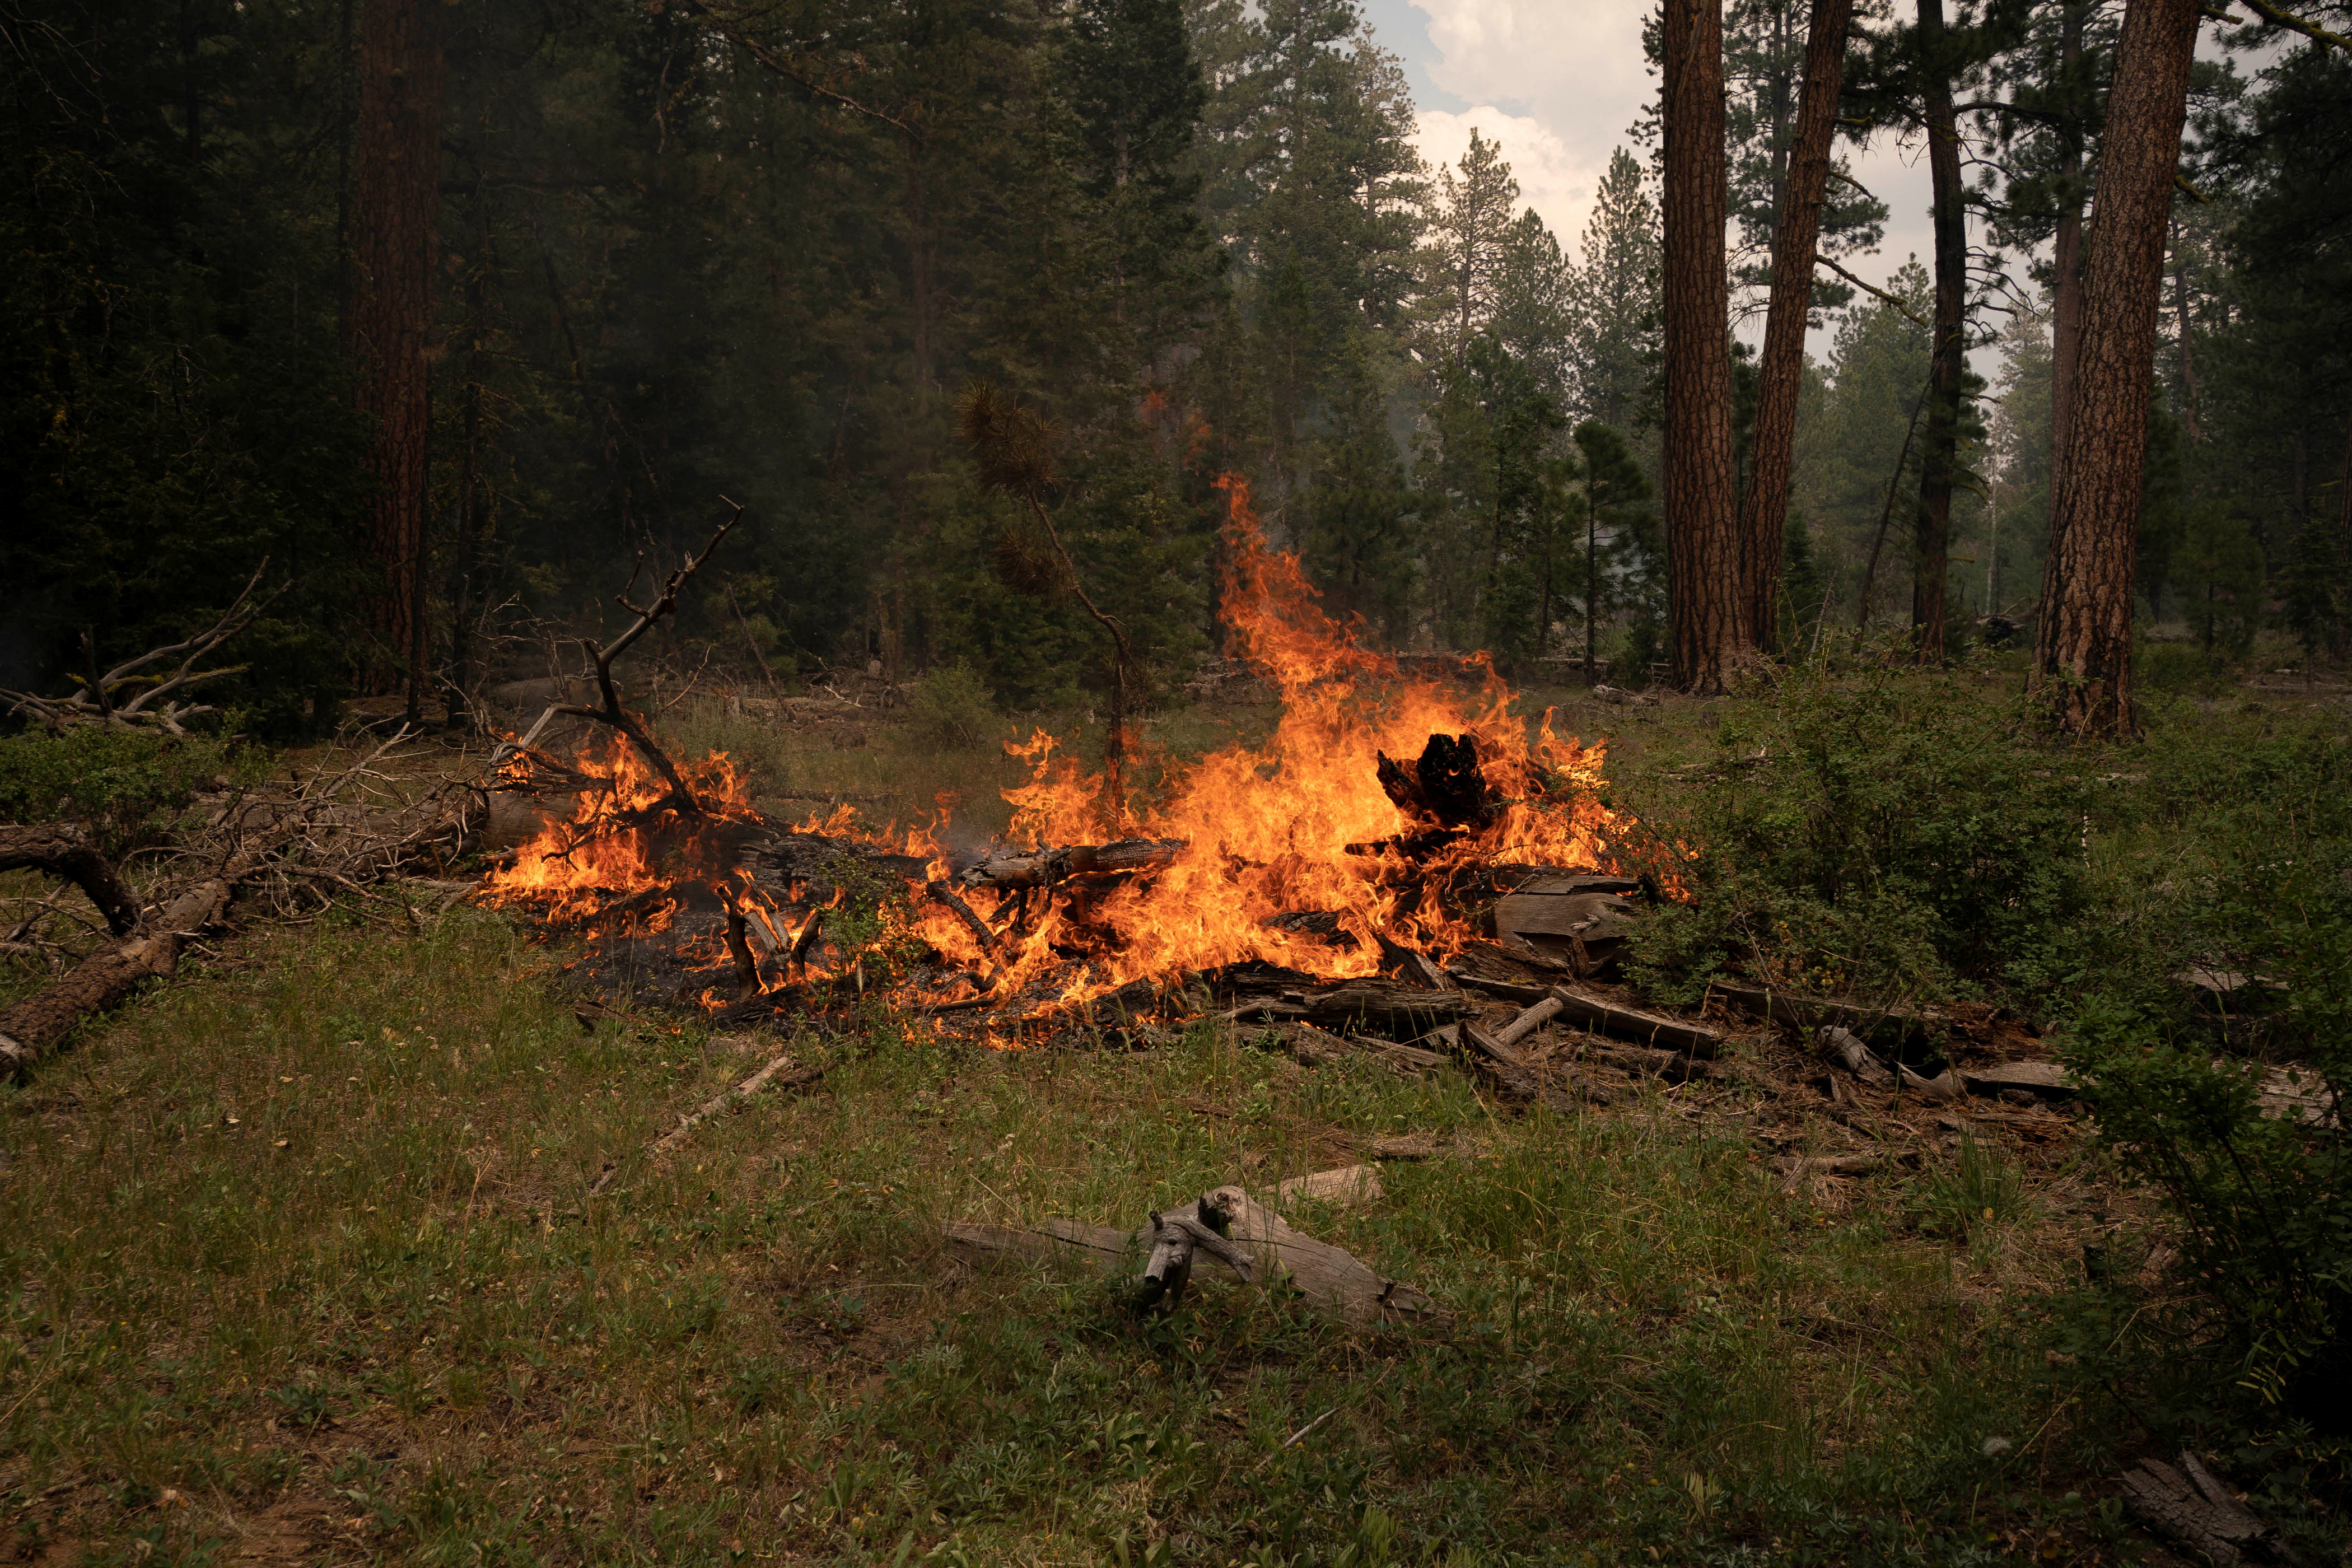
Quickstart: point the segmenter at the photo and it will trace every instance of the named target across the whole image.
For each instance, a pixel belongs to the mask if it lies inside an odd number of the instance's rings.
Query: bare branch
[[[1922,318],[1904,300],[1882,289],[1869,283],[1828,257],[1816,255],[1816,265],[1828,268],[1850,283],[1880,300],[1925,330],[1933,331],[1931,323]]]

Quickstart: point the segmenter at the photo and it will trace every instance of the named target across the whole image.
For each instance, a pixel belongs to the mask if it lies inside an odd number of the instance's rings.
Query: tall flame
[[[1548,713],[1530,744],[1524,721],[1507,711],[1511,694],[1481,655],[1464,681],[1408,675],[1326,614],[1295,555],[1270,549],[1241,476],[1221,478],[1228,510],[1223,610],[1236,649],[1278,689],[1283,712],[1273,734],[1260,746],[1235,743],[1186,766],[1171,762],[1154,799],[1129,802],[1137,833],[1185,845],[1165,869],[1111,889],[1079,915],[1058,906],[1034,918],[1006,969],[1017,986],[1079,957],[1062,994],[1076,1000],[1141,977],[1161,977],[1255,958],[1334,977],[1370,974],[1380,966],[1379,935],[1444,957],[1475,934],[1437,896],[1446,868],[1471,862],[1598,868],[1611,862],[1603,835],[1617,820],[1596,797],[1605,750],[1553,736]],[[1492,825],[1422,857],[1412,877],[1396,847],[1373,848],[1416,827],[1387,795],[1376,774],[1379,753],[1414,758],[1433,733],[1474,735],[1487,784],[1508,802]],[[1103,783],[1054,754],[1058,742],[1042,731],[1006,749],[1032,763],[1031,780],[1004,793],[1014,809],[1008,837],[1033,846],[1082,842],[1103,836]],[[932,910],[919,922],[921,936],[960,962],[985,968],[976,940],[955,915]],[[1328,913],[1352,946],[1272,921],[1306,913]]]
[[[898,918],[905,928],[977,975],[1001,971],[997,996],[1036,985],[1075,1002],[1140,978],[1165,978],[1255,958],[1334,978],[1375,973],[1383,938],[1444,958],[1476,934],[1442,896],[1451,871],[1510,865],[1610,868],[1609,834],[1630,825],[1598,800],[1605,748],[1554,736],[1548,712],[1535,731],[1508,710],[1512,693],[1480,654],[1454,678],[1410,673],[1328,616],[1294,554],[1271,549],[1241,476],[1219,479],[1227,505],[1222,609],[1233,648],[1278,690],[1282,713],[1271,736],[1256,746],[1237,742],[1189,763],[1164,756],[1151,793],[1110,812],[1105,779],[1082,771],[1061,741],[1041,731],[1006,749],[1031,767],[1028,782],[1003,792],[1013,811],[1007,838],[1018,846],[1070,846],[1133,833],[1181,845],[1154,874],[1039,898],[974,889],[968,902],[1003,938],[992,954],[955,910],[918,899]],[[718,847],[661,810],[665,782],[617,741],[593,765],[607,783],[487,879],[487,902],[530,902],[551,922],[608,924],[616,911],[636,930],[660,930],[677,910],[662,890],[701,883],[753,921],[756,944],[774,952],[783,933],[753,889],[733,886],[730,867],[698,863]],[[1392,803],[1378,777],[1379,754],[1414,759],[1433,734],[1474,736],[1480,771],[1501,809],[1474,831],[1417,842],[1412,860],[1394,841],[1423,827]],[[933,823],[904,832],[869,829],[846,805],[800,827],[929,858],[931,878],[950,878],[944,804]],[[690,783],[719,820],[756,821],[745,782],[722,752],[689,765]],[[715,944],[708,966],[726,962]]]

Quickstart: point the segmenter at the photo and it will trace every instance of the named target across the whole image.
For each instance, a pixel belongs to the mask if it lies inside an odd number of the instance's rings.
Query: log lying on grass
[[[140,904],[85,828],[76,824],[52,823],[34,826],[0,826],[0,870],[37,869],[78,885],[104,918],[112,935],[128,936],[139,925]]]
[[[188,942],[227,919],[233,900],[331,902],[330,888],[387,906],[414,921],[413,909],[365,888],[421,864],[438,865],[460,851],[479,815],[478,796],[467,787],[439,787],[395,810],[368,812],[362,824],[340,795],[346,787],[381,777],[371,770],[407,733],[403,730],[362,760],[335,772],[321,770],[299,782],[283,796],[250,796],[220,814],[188,850],[194,871],[148,888],[143,900],[69,824],[9,828],[21,866],[37,866],[91,889],[113,934],[46,987],[0,1011],[0,1075],[18,1075],[63,1041],[81,1020],[121,1003],[143,983],[173,974]]]
[[[2168,1542],[2223,1568],[2242,1564],[2300,1564],[2303,1560],[2264,1519],[2251,1510],[2189,1450],[2180,1451],[2179,1468],[2147,1458],[2120,1479],[2127,1509]]]
[[[1219,1247],[1211,1249],[1193,1238],[1195,1247],[1222,1260],[1226,1250],[1240,1254],[1247,1267],[1226,1264],[1234,1273],[1265,1288],[1293,1289],[1308,1303],[1359,1326],[1435,1323],[1448,1316],[1433,1300],[1409,1284],[1382,1277],[1347,1250],[1307,1237],[1235,1186],[1225,1185],[1202,1195],[1185,1216],[1218,1238]],[[1009,1262],[1069,1261],[1103,1272],[1177,1246],[1165,1214],[1136,1233],[1066,1220],[1048,1220],[1025,1227],[950,1222],[944,1232],[950,1256],[976,1268]],[[1160,1259],[1160,1282],[1145,1289],[1151,1301],[1160,1299],[1171,1259]],[[1178,1224],[1173,1230],[1190,1235],[1190,1227]]]

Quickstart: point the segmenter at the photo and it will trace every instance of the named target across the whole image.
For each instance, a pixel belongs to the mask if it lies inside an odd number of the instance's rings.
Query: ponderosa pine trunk
[[[1825,196],[1852,0],[1812,0],[1803,78],[1786,178],[1780,182],[1775,219],[1771,284],[1759,374],[1748,485],[1743,496],[1739,532],[1745,552],[1748,622],[1759,647],[1771,647],[1777,641],[1781,560],[1792,478],[1793,437],[1822,208]]]
[[[380,651],[369,685],[388,690],[392,661],[413,662],[422,641],[421,569],[425,531],[430,345],[436,263],[444,60],[438,32],[439,0],[368,0],[362,20],[362,75],[353,221],[352,292],[344,321],[357,406],[375,426],[367,466],[381,486],[371,504],[370,544],[374,579],[370,616]]]
[[[2037,662],[2034,683],[2069,734],[2126,734],[2136,731],[2130,683],[2136,544],[2168,226],[2200,0],[2129,0],[2122,27],[2102,150],[2095,237],[2085,279],[2082,351],[2068,421],[2069,451],[2053,502],[2053,528],[2062,544],[2047,658]]]
[[[1935,285],[1927,418],[1922,444],[1921,479],[1915,519],[1912,625],[1915,656],[1921,664],[1940,665],[1944,658],[1948,607],[1947,583],[1950,525],[1964,368],[1964,310],[1968,258],[1957,116],[1952,97],[1942,0],[1918,0],[1917,12],[1923,103],[1931,176]]]
[[[1720,0],[1665,0],[1664,22],[1664,504],[1675,682],[1681,690],[1705,694],[1719,693],[1752,647],[1736,514],[1725,240],[1727,196]]]
[[[2060,129],[2063,141],[2057,189],[2060,205],[2053,234],[2052,303],[2053,357],[2049,465],[2051,512],[2036,633],[2036,669],[2049,661],[2062,542],[2055,500],[2069,447],[2069,421],[2080,353],[2082,321],[2082,126],[2071,122]],[[2070,82],[2081,54],[2084,11],[2082,5],[2067,4],[2062,13],[2061,67]]]

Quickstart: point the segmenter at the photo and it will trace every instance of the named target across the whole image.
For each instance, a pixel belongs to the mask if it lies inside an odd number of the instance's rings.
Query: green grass
[[[464,909],[414,934],[343,921],[263,932],[108,1020],[0,1100],[0,1511],[18,1556],[46,1562],[1168,1563],[1941,1563],[2114,1559],[2120,1530],[2102,1470],[2133,1437],[2104,1396],[2045,1354],[2047,1309],[2092,1230],[2140,1211],[2083,1154],[1926,1136],[1915,1172],[1787,1190],[1767,1157],[1812,1147],[1811,1093],[1742,1063],[1713,1100],[1681,1091],[1589,1118],[1502,1113],[1459,1078],[1296,1065],[1209,1027],[1150,1054],[994,1053],[876,1016],[792,1049],[829,1068],[821,1085],[711,1121],[659,1160],[650,1142],[778,1047],[652,1016],[582,1030],[562,989],[563,956]],[[1470,1157],[1387,1166],[1378,1204],[1291,1217],[1438,1297],[1453,1323],[1412,1333],[1354,1333],[1277,1298],[1213,1279],[1172,1317],[1138,1320],[1117,1282],[1028,1268],[971,1276],[942,1255],[940,1222],[1065,1215],[1119,1225],[1226,1180],[1255,1186],[1362,1158],[1381,1133],[1444,1133]],[[878,723],[856,748],[730,717],[722,700],[677,715],[674,734],[737,752],[768,790],[957,791],[981,826],[1017,770],[994,742],[945,748]],[[2101,825],[2089,853],[2109,890],[2144,889],[2173,840],[2225,804],[2186,761],[2274,726],[2336,721],[2266,693],[2259,711],[2184,697],[2134,767],[2163,806]],[[1620,798],[1670,818],[1738,702],[1613,710],[1560,693],[1564,731],[1615,733]],[[1179,753],[1263,731],[1270,711],[1162,715],[1154,738]]]
[[[773,1098],[705,1125],[666,1161],[643,1152],[655,1135],[765,1053],[661,1024],[583,1029],[551,988],[557,962],[489,917],[458,911],[418,937],[317,928],[149,998],[8,1097],[0,1293],[7,1303],[0,1488],[20,1550],[70,1561],[227,1561],[278,1542],[289,1560],[411,1563],[1113,1562],[1215,1563],[1742,1561],[1937,1561],[2087,1512],[2031,1488],[2061,1452],[2025,1347],[1983,1289],[2018,1277],[2019,1254],[1954,1247],[1908,1228],[1896,1194],[1833,1218],[1783,1193],[1726,1119],[1688,1120],[1663,1100],[1623,1118],[1497,1120],[1461,1079],[1300,1068],[1207,1029],[1152,1055],[1002,1054],[907,1033],[888,1021],[797,1050],[832,1064],[817,1093]],[[1381,1131],[1465,1132],[1477,1157],[1388,1167],[1388,1195],[1370,1209],[1294,1216],[1438,1295],[1458,1321],[1415,1335],[1353,1334],[1278,1299],[1215,1281],[1171,1318],[1139,1321],[1114,1284],[1019,1271],[970,1278],[940,1256],[941,1220],[1060,1215],[1118,1224],[1235,1176],[1256,1185],[1345,1161]]]

